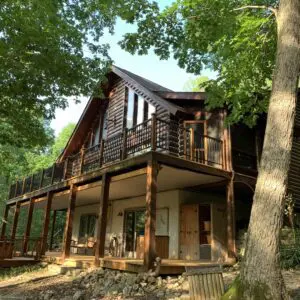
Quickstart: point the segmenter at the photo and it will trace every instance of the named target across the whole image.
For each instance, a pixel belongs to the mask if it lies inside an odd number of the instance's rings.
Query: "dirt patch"
[[[187,299],[188,286],[182,280],[182,286],[178,287],[177,277],[170,277],[161,279],[163,287],[168,289],[169,286],[179,288],[184,288],[185,292],[175,297],[174,289],[171,294],[159,290],[156,283],[150,283],[153,287],[153,293],[149,293],[142,295],[125,295],[122,291],[115,294],[107,294],[102,292],[97,296],[92,296],[96,289],[102,289],[107,282],[105,272],[111,272],[112,276],[119,276],[120,280],[113,283],[117,286],[124,282],[126,284],[120,288],[125,291],[127,281],[132,279],[133,274],[110,271],[105,271],[104,275],[98,271],[87,272],[76,277],[71,277],[64,275],[58,275],[54,276],[53,273],[45,271],[40,272],[34,272],[25,276],[17,276],[16,278],[0,282],[0,299],[45,299],[74,300],[97,299],[123,299],[127,298],[134,299]],[[294,299],[300,299],[300,270],[291,270],[289,271],[283,271],[283,276],[288,290]],[[223,275],[226,287],[231,283],[238,274],[238,270],[232,271],[225,271]],[[143,286],[143,279],[138,284],[136,280],[134,284],[138,287]],[[114,291],[114,287],[110,286],[109,289]],[[123,277],[128,277],[125,281]]]

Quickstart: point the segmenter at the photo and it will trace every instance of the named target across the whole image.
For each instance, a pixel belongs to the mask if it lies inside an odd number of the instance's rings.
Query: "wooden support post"
[[[20,201],[18,201],[15,206],[14,218],[13,221],[11,233],[11,239],[14,240],[16,235],[17,226],[20,212],[20,203],[21,205]]]
[[[147,169],[146,192],[146,202],[145,223],[144,246],[144,265],[145,271],[147,271],[154,268],[154,264],[156,257],[155,233],[156,229],[156,206],[157,184],[158,166],[156,161],[151,160],[148,164]]]
[[[30,237],[30,233],[32,221],[33,212],[34,208],[34,202],[35,202],[33,198],[31,198],[29,202],[28,213],[27,218],[27,222],[25,231],[24,236],[24,240],[22,252],[23,254],[27,253],[28,243]]]
[[[127,130],[128,129],[124,128],[122,137],[123,137],[122,149],[121,154],[121,158],[119,159],[124,160],[126,158],[127,152],[126,154],[127,150]]]
[[[65,227],[64,232],[64,241],[63,246],[62,259],[64,260],[70,256],[70,252],[72,236],[72,232],[74,213],[75,209],[76,197],[77,188],[75,185],[71,184],[70,188],[70,192],[68,202],[68,207],[67,211]]]
[[[232,171],[232,157],[231,138],[231,134],[230,127],[224,125],[223,140],[223,148],[224,154],[223,156],[225,160],[223,163],[224,169],[226,169],[228,171]],[[224,120],[225,120],[227,113],[225,109],[224,112]]]
[[[51,230],[50,241],[49,250],[51,251],[53,248],[53,241],[55,229],[56,217],[57,211],[55,210],[53,211],[52,220],[52,225]]]
[[[5,209],[2,222],[1,237],[1,239],[4,239],[6,235],[5,236],[6,231],[6,227],[8,218],[8,214],[9,212],[10,206],[6,205],[5,208]]]
[[[190,133],[190,160],[194,160],[194,147],[195,149],[194,142],[194,129],[192,128],[189,129]]]
[[[49,229],[50,217],[51,208],[52,204],[53,194],[52,192],[48,192],[47,195],[46,205],[44,213],[44,221],[42,234],[41,239],[42,239],[41,248],[41,255],[44,255],[46,251],[48,234]]]
[[[106,231],[107,219],[108,205],[109,197],[110,179],[109,174],[105,173],[102,178],[102,183],[100,196],[99,211],[98,219],[97,238],[96,248],[95,255],[95,265],[98,266],[100,265],[100,258],[104,258],[105,243]]]
[[[227,238],[228,254],[228,258],[231,259],[235,259],[236,257],[235,236],[235,215],[234,194],[234,184],[233,179],[230,179],[227,184],[226,188],[227,202]]]
[[[156,151],[157,147],[157,117],[155,113],[153,115],[152,113],[151,130],[151,149],[152,151]]]

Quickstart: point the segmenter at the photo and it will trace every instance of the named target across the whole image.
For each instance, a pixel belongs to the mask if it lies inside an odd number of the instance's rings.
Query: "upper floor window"
[[[126,126],[127,128],[131,128],[146,121],[151,118],[151,115],[156,112],[154,111],[156,110],[154,106],[146,101],[140,96],[138,95],[132,90],[126,87],[126,94],[125,101],[127,104],[127,113],[125,110],[126,122]]]

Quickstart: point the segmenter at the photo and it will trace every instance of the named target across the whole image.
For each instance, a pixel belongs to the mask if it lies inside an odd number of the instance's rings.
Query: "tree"
[[[188,71],[199,72],[203,63],[218,71],[220,76],[216,81],[208,83],[209,95],[208,106],[213,107],[227,104],[231,112],[230,121],[243,121],[248,124],[254,124],[260,112],[268,111],[266,130],[260,169],[255,192],[248,233],[245,257],[242,264],[240,277],[224,298],[233,299],[283,299],[287,297],[280,270],[279,259],[279,241],[287,183],[287,176],[293,137],[294,117],[296,109],[297,90],[300,67],[300,2],[296,0],[281,0],[278,7],[277,1],[248,1],[218,0],[199,0],[197,1],[178,1],[161,13],[155,9],[152,17],[139,20],[137,33],[127,35],[122,43],[123,47],[132,52],[147,53],[149,46],[154,46],[155,52],[162,58],[168,58],[172,50],[181,67],[186,67]],[[269,101],[267,101],[269,95],[267,82],[272,79],[272,90]],[[149,26],[156,29],[149,31]]]
[[[54,140],[52,131],[48,128],[45,129],[48,135],[49,144],[45,147],[37,147],[31,150],[10,146],[0,146],[0,155],[1,159],[0,162],[3,161],[3,166],[1,163],[0,174],[0,199],[6,199],[11,182],[17,177],[27,176],[40,170],[43,168],[47,168],[53,164],[61,153],[70,137],[75,127],[75,123],[68,123],[62,130]],[[40,232],[43,221],[43,210],[35,210],[34,217],[34,224],[32,234],[33,236],[37,236]],[[19,218],[17,235],[22,235],[27,221],[27,206],[21,210],[21,214]],[[0,211],[2,211],[2,204],[5,204],[0,202]],[[12,221],[12,214],[10,217],[10,221]],[[61,223],[62,219],[56,222]],[[7,231],[9,233],[9,225]]]
[[[203,84],[209,81],[209,78],[206,76],[200,76],[198,77],[192,80],[192,78],[187,81],[184,85],[183,89],[186,91],[196,92],[200,91],[203,92],[205,91],[205,87],[204,89]]]
[[[90,0],[62,0],[58,1],[48,0],[2,0],[0,8],[0,145],[6,144],[25,148],[47,144],[47,134],[44,130],[43,120],[48,120],[54,117],[56,108],[65,108],[67,104],[67,97],[77,98],[82,95],[102,95],[96,83],[104,80],[104,75],[111,63],[108,53],[108,45],[100,42],[105,30],[112,32],[118,16],[130,22],[140,14],[147,14],[149,6],[145,0],[130,0],[126,1],[116,0],[106,0],[102,1]]]
[[[64,127],[55,139],[51,146],[45,149],[41,149],[39,148],[35,150],[29,151],[25,154],[26,159],[26,163],[31,173],[36,172],[44,168],[47,168],[53,164],[57,159],[61,153],[64,149],[76,125],[75,123],[70,123]]]

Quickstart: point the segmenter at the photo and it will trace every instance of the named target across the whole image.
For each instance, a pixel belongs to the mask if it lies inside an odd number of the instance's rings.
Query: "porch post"
[[[64,232],[64,239],[62,256],[63,260],[64,260],[70,256],[70,252],[72,236],[72,230],[74,214],[75,209],[76,197],[77,188],[75,185],[71,184],[70,188],[70,192],[68,202],[68,207],[67,211],[65,227]]]
[[[231,133],[230,126],[224,126],[223,139],[223,150],[224,152],[223,157],[225,160],[223,163],[223,167],[228,171],[232,171],[232,156],[231,137]],[[228,112],[224,109],[223,112],[223,116],[224,116],[223,120],[223,124]]]
[[[0,238],[3,239],[4,239],[6,230],[6,226],[8,218],[8,215],[10,207],[11,206],[7,205],[6,204],[5,209],[2,222],[1,236]]]
[[[27,252],[28,242],[30,236],[30,232],[31,228],[32,220],[34,206],[34,202],[35,202],[33,198],[30,198],[28,210],[27,221],[26,227],[24,235],[24,239],[23,248],[22,250],[23,254]]]
[[[20,201],[16,203],[15,211],[14,216],[12,227],[11,235],[11,239],[13,240],[15,239],[17,227],[19,215],[20,213],[20,203],[21,205]]]
[[[102,178],[102,183],[100,196],[99,211],[98,218],[97,239],[95,255],[95,266],[100,266],[100,258],[104,258],[106,230],[107,222],[108,203],[109,199],[110,177],[107,173],[105,173]]]
[[[234,185],[233,178],[228,181],[226,188],[226,192],[227,198],[226,196],[227,210],[227,240],[228,254],[228,258],[232,259],[233,257],[235,260],[236,256],[235,237],[235,216],[234,195]]]
[[[49,250],[52,250],[53,246],[53,240],[55,227],[56,219],[56,215],[57,211],[55,210],[53,211],[52,222],[51,232],[50,241]]]
[[[46,251],[47,242],[48,232],[49,231],[50,215],[51,209],[53,196],[54,194],[50,192],[48,192],[47,195],[47,201],[44,213],[44,221],[42,235],[41,254],[42,255],[44,255]]]
[[[145,271],[153,269],[156,256],[155,234],[156,228],[156,202],[157,186],[157,182],[158,166],[156,161],[152,160],[148,162],[147,169],[146,192],[146,202],[145,223],[144,246],[144,265]]]

